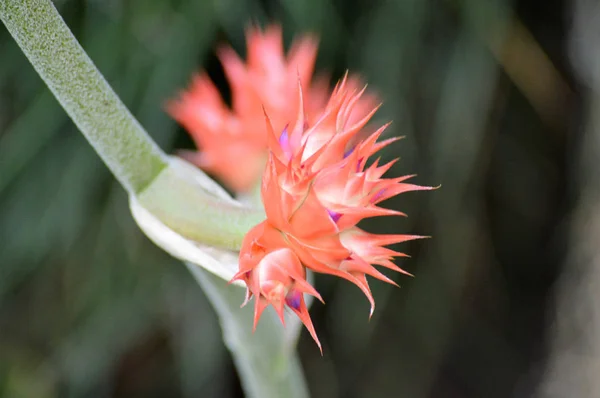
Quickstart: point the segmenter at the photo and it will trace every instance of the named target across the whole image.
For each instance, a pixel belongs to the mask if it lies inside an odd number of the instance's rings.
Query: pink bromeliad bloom
[[[286,56],[284,51],[281,27],[273,25],[263,31],[251,27],[247,32],[247,59],[246,63],[229,47],[224,46],[218,49],[217,54],[222,64],[231,88],[232,98],[231,108],[225,103],[218,90],[205,72],[195,76],[189,88],[167,104],[167,112],[188,131],[199,148],[199,152],[183,152],[184,156],[201,168],[221,179],[226,186],[237,192],[248,192],[259,183],[268,156],[267,137],[265,129],[263,107],[269,115],[274,129],[280,134],[287,122],[295,118],[298,107],[298,78],[304,89],[304,103],[307,121],[311,123],[317,120],[330,94],[327,79],[317,79],[316,83],[311,84],[318,47],[316,39],[310,36],[304,36],[295,41]],[[349,116],[353,120],[360,119],[371,110],[377,101],[371,93],[362,97]],[[359,78],[349,77],[347,85],[360,88]]]
[[[353,117],[356,108],[361,106],[364,90],[357,90],[346,76],[335,88],[323,112],[311,122],[304,109],[303,90],[299,88],[295,122],[278,132],[274,128],[271,117],[267,116],[267,130],[268,162],[263,175],[261,193],[267,219],[253,228],[245,237],[240,254],[239,271],[232,280],[244,280],[247,286],[247,302],[253,297],[255,301],[255,327],[265,307],[271,304],[283,320],[283,311],[286,306],[296,313],[308,329],[316,343],[321,347],[304,302],[304,292],[322,300],[317,292],[305,279],[306,269],[343,278],[357,285],[371,302],[371,315],[375,305],[367,280],[367,275],[392,284],[396,284],[375,267],[378,266],[399,272],[407,273],[393,263],[392,258],[405,255],[384,246],[422,237],[413,235],[380,235],[369,233],[357,227],[358,222],[368,217],[399,215],[403,213],[378,206],[380,202],[404,192],[433,189],[406,182],[413,176],[390,178],[382,177],[395,161],[380,165],[378,160],[367,167],[367,160],[374,154],[397,139],[378,140],[387,125],[364,137],[361,133],[378,107],[373,107],[359,119]]]

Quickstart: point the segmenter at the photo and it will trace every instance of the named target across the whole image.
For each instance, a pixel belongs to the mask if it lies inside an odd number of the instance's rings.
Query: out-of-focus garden
[[[54,3],[79,41],[118,94],[163,150],[192,148],[192,140],[164,111],[165,102],[187,85],[195,72],[206,69],[227,97],[228,86],[215,53],[216,46],[225,42],[244,55],[246,26],[280,22],[288,46],[296,36],[309,31],[321,38],[317,69],[338,80],[346,69],[361,75],[384,102],[375,122],[394,121],[386,134],[406,137],[385,149],[383,159],[401,158],[388,175],[418,174],[417,184],[443,186],[435,192],[403,194],[385,204],[408,214],[408,218],[377,218],[364,223],[365,229],[382,233],[413,233],[433,236],[401,246],[412,257],[396,262],[416,277],[388,274],[401,289],[376,281],[370,284],[378,306],[369,322],[369,302],[353,284],[319,274],[315,283],[328,305],[313,303],[310,313],[323,345],[323,358],[305,329],[298,347],[312,397],[502,398],[511,397],[600,397],[597,376],[600,366],[600,311],[592,306],[600,288],[597,263],[600,174],[594,173],[600,158],[597,112],[600,89],[599,35],[600,7],[594,1],[414,0],[58,0]],[[243,393],[213,309],[185,267],[151,243],[131,219],[126,194],[50,93],[4,27],[0,29],[0,397],[242,397]]]

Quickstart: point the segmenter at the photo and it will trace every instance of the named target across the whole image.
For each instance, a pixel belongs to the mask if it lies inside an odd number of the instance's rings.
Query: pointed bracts
[[[385,246],[420,238],[414,235],[376,235],[364,231],[356,226],[362,219],[380,216],[403,215],[403,213],[381,207],[380,202],[404,192],[434,189],[406,182],[413,176],[393,178],[383,177],[395,161],[380,165],[379,158],[367,166],[368,159],[395,140],[378,141],[387,125],[366,136],[362,133],[378,107],[364,113],[362,118],[351,117],[364,92],[349,84],[347,76],[339,82],[320,116],[311,122],[306,116],[302,82],[297,79],[298,95],[296,117],[278,133],[266,109],[265,114],[269,154],[262,181],[262,199],[267,219],[248,233],[240,254],[240,271],[235,278],[244,280],[248,287],[248,298],[255,297],[255,322],[268,304],[272,305],[283,320],[283,311],[286,306],[297,314],[320,346],[302,298],[305,292],[321,299],[318,294],[305,280],[305,270],[337,276],[353,283],[367,296],[373,313],[375,303],[367,280],[367,276],[395,285],[378,267],[408,274],[393,263],[393,258],[406,255]]]

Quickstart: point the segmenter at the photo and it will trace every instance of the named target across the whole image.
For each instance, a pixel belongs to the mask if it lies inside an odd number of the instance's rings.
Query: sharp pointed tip
[[[275,307],[276,312],[283,326],[285,327],[285,321],[284,310],[284,306],[283,304],[279,307]]]
[[[312,332],[311,331],[311,335],[314,341],[319,349],[321,356],[323,356],[323,349],[321,344],[320,341],[316,335],[315,333],[314,336]]]
[[[371,320],[374,312],[375,307],[373,303],[373,305],[371,307],[369,315],[369,321]]]
[[[246,271],[240,271],[233,275],[233,277],[226,283],[229,285],[239,280],[243,280],[243,275],[247,274],[246,273]]]
[[[348,68],[347,70],[346,68],[343,78],[344,83],[348,78],[350,73]]]

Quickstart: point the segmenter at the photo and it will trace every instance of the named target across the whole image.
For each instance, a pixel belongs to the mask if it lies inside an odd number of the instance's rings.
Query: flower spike
[[[260,180],[269,151],[275,147],[271,142],[272,137],[264,131],[264,112],[269,115],[275,140],[279,140],[284,131],[288,133],[287,140],[297,146],[307,123],[311,123],[318,119],[329,95],[329,89],[323,81],[311,84],[318,44],[315,37],[305,34],[293,42],[289,51],[285,54],[281,26],[271,25],[263,31],[253,26],[247,29],[247,61],[243,61],[232,48],[223,45],[218,49],[217,55],[222,65],[232,93],[232,107],[227,105],[206,73],[202,72],[192,79],[192,84],[176,98],[166,104],[166,111],[189,132],[200,152],[184,151],[180,154],[201,168],[221,179],[232,190],[243,193],[251,191]],[[361,120],[377,100],[373,94],[366,94],[348,110],[350,120]],[[349,76],[345,84],[354,88],[363,86],[357,77]],[[289,124],[289,129],[283,128]]]
[[[266,306],[271,303],[283,321],[283,307],[287,306],[298,315],[318,344],[318,340],[304,302],[303,294],[307,293],[319,298],[318,293],[306,282],[304,269],[340,277],[354,283],[365,294],[371,305],[369,317],[373,314],[375,303],[367,280],[367,276],[398,286],[395,282],[378,270],[376,266],[411,275],[393,263],[394,257],[408,257],[385,246],[422,238],[415,235],[379,235],[366,232],[357,227],[358,222],[366,218],[389,215],[405,215],[399,211],[378,207],[380,202],[404,192],[435,189],[405,182],[413,176],[383,178],[396,160],[380,165],[378,159],[367,167],[368,158],[397,139],[378,141],[387,124],[367,136],[361,136],[363,130],[379,106],[363,113],[364,117],[352,119],[352,110],[360,101],[365,92],[350,86],[346,75],[337,85],[324,111],[313,124],[306,124],[302,107],[302,85],[299,89],[298,110],[295,123],[290,123],[277,138],[270,118],[266,116],[269,151],[269,158],[263,176],[261,195],[267,219],[248,234],[247,241],[253,244],[243,245],[240,255],[240,272],[236,277],[246,281],[250,296],[255,296],[255,319],[257,321]]]

